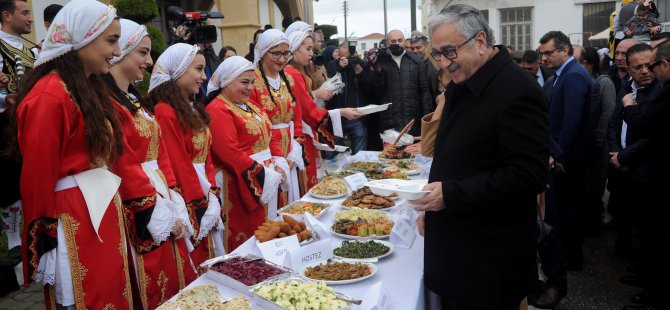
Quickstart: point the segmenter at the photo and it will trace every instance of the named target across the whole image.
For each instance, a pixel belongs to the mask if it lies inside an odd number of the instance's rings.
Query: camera
[[[357,41],[348,41],[348,48],[350,57],[354,55],[356,53]]]
[[[385,55],[389,55],[388,47],[386,46],[386,42],[384,38],[379,44],[376,53],[377,56]]]
[[[218,38],[216,28],[214,25],[205,25],[208,18],[216,19],[220,19],[224,18],[223,13],[217,12],[198,11],[190,12],[184,12],[182,8],[175,6],[169,6],[166,11],[169,17],[179,22],[181,26],[185,26],[188,30],[188,34],[190,34],[189,43],[212,43],[216,42]]]

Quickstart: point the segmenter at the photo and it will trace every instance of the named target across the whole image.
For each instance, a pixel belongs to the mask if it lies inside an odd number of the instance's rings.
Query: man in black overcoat
[[[453,81],[447,88],[445,106],[437,133],[434,157],[426,190],[431,190],[429,194],[412,202],[422,214],[418,218],[419,231],[425,235],[424,275],[427,288],[441,296],[443,309],[517,309],[537,278],[536,261],[536,196],[546,188],[549,152],[548,113],[544,95],[536,81],[513,61],[504,46],[493,46],[492,32],[485,19],[477,9],[467,5],[457,4],[446,8],[430,21],[432,55],[450,75]]]

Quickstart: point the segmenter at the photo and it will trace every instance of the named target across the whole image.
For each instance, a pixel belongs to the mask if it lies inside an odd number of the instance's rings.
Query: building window
[[[367,50],[366,47],[366,43],[364,42],[365,43],[361,43],[361,46],[362,50],[365,50],[363,51]]]
[[[506,46],[510,46],[515,50],[525,50],[532,49],[532,7],[522,7],[520,8],[500,9],[500,17],[501,37],[502,43]]]
[[[596,3],[588,4],[584,4],[583,11],[583,27],[582,42],[572,42],[575,43],[580,43],[584,46],[608,46],[607,39],[589,41],[588,38],[601,32],[606,29],[609,29],[610,25],[610,15],[615,9],[617,2],[614,1],[610,2]]]

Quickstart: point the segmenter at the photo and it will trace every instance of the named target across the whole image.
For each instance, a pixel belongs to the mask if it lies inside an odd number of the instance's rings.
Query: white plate
[[[287,215],[292,217],[297,220],[302,221],[304,221],[304,215],[302,214],[293,214],[285,212],[287,210],[291,208],[296,204],[302,202],[312,203],[316,203],[318,202],[312,202],[300,200],[297,200],[286,206],[278,210],[279,215]],[[322,204],[326,205],[322,208],[322,212],[317,215],[312,214],[315,218],[319,219],[323,217],[327,212],[327,211],[331,206],[330,204],[326,203],[320,203],[318,204]]]
[[[395,166],[390,166],[385,168],[384,167],[384,171],[397,171],[405,173],[408,176],[413,176],[421,174],[421,169],[406,170],[399,168],[398,168]]]
[[[389,237],[389,235],[380,236],[374,235],[363,237],[359,236],[355,236],[344,234],[338,233],[332,230],[332,227],[330,232],[335,235],[345,239],[355,240],[372,239],[385,239]]]
[[[326,284],[331,285],[338,285],[354,283],[367,279],[375,275],[377,271],[377,267],[373,264],[369,263],[360,263],[368,266],[371,271],[370,275],[363,277],[354,279],[334,281],[330,280],[323,280]],[[313,267],[324,262],[318,262],[304,266],[300,269],[299,274],[306,279],[314,281],[320,281],[322,280],[313,279],[306,276],[305,272],[308,267]]]
[[[380,112],[388,109],[388,108],[391,104],[392,103],[388,103],[380,105],[372,104],[362,107],[356,108],[364,115]]]
[[[376,256],[374,258],[380,259],[388,256],[393,253],[394,249],[394,245],[391,243],[386,241],[380,240],[372,240],[373,242],[380,243],[388,247],[389,247],[389,251],[386,253],[382,255]],[[341,257],[334,254],[334,248],[333,250],[333,256],[337,258],[341,258],[345,260],[351,260],[355,261],[359,259],[353,258]],[[345,241],[343,241],[337,248],[341,247]],[[357,240],[362,242],[366,240],[364,240]],[[360,260],[365,260],[365,258],[364,258]]]
[[[335,199],[343,197],[347,195],[347,193],[341,194],[340,195],[326,196],[315,194],[310,191],[309,194],[314,197],[318,199],[325,199],[323,200]]]
[[[374,194],[385,196],[391,195],[393,193],[397,193],[399,197],[411,200],[415,200],[420,198],[429,193],[431,191],[423,191],[422,188],[427,184],[427,180],[411,180],[389,179],[385,179],[381,180],[377,180],[366,182],[364,185],[369,187]]]
[[[334,149],[329,147],[327,144],[323,144],[316,141],[313,141],[314,146],[317,150],[326,151],[347,152],[345,151],[349,150],[349,147],[339,145],[335,145],[334,148]]]

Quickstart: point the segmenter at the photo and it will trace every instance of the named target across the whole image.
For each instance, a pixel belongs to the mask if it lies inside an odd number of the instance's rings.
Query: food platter
[[[389,242],[381,240],[367,240],[364,239],[360,240],[352,240],[354,241],[344,240],[337,248],[333,249],[333,256],[337,258],[341,258],[347,260],[351,260],[355,261],[361,259],[359,260],[364,260],[372,258],[380,259],[388,256],[392,254],[394,250],[394,245]],[[362,256],[367,256],[365,257],[347,257],[338,255],[335,253],[347,244],[351,245],[357,243],[362,245],[367,242],[371,242],[382,245],[388,247],[389,250],[385,253],[378,255],[359,255]],[[370,247],[365,247],[361,250],[363,250]],[[361,253],[360,251],[357,253]]]
[[[389,237],[389,235],[383,235],[379,236],[375,235],[361,236],[352,235],[344,234],[336,232],[331,229],[331,233],[336,236],[346,239],[353,240],[377,239],[385,239]]]
[[[310,202],[310,201],[297,200],[286,206],[278,210],[278,213],[288,215],[297,219],[298,220],[303,220],[304,213],[308,213],[312,214],[315,218],[319,219],[323,217],[327,212],[331,205],[327,203]]]
[[[346,193],[337,195],[327,196],[316,194],[310,191],[309,194],[315,198],[324,200],[328,200],[341,198],[346,196],[348,194]]]
[[[340,198],[346,196],[348,192],[346,184],[342,179],[334,176],[330,176],[323,179],[309,191],[309,194],[314,197],[320,199],[335,199]]]
[[[391,160],[384,162],[384,171],[397,171],[402,172],[408,175],[408,176],[412,176],[421,174],[422,170],[420,166],[410,160]]]
[[[354,207],[365,209],[383,211],[388,211],[392,209],[397,206],[392,200],[397,197],[397,194],[389,196],[382,196],[373,194],[368,187],[364,187],[352,192],[341,204],[343,208],[348,210]]]
[[[362,281],[367,279],[373,276],[377,273],[377,268],[374,264],[370,263],[360,263],[362,262],[349,263],[337,260],[326,263],[323,261],[314,263],[304,266],[299,270],[299,275],[305,278],[314,281],[321,279],[315,279],[307,276],[308,268],[313,268],[319,266],[319,265],[324,266],[328,264],[353,264],[351,265],[359,264],[363,265],[369,269],[370,272],[371,273],[365,276],[353,279],[341,280],[323,280],[326,284],[331,285],[341,285],[354,283]]]

